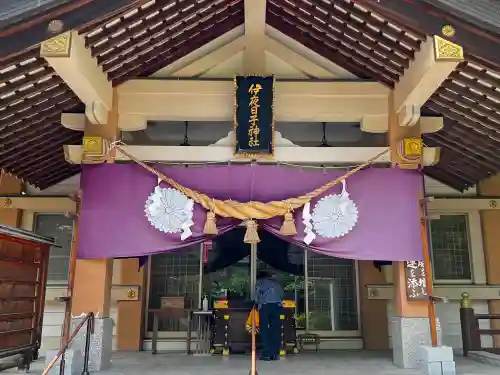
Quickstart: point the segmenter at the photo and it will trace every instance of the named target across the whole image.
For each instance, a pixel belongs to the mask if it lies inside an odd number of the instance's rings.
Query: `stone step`
[[[493,366],[495,366],[500,367],[500,355],[484,351],[475,351],[473,352],[469,352],[468,357],[473,360]]]

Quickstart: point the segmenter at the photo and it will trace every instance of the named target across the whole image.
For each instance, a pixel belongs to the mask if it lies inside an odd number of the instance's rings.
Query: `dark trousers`
[[[263,304],[259,309],[260,331],[260,335],[263,348],[262,355],[264,357],[268,357],[279,356],[281,347],[281,323],[280,316],[282,313],[282,307],[276,303],[271,303],[267,304]]]

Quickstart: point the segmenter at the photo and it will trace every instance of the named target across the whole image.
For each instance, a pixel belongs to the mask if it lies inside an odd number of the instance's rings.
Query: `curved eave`
[[[62,22],[63,28],[60,32],[96,25],[131,7],[140,5],[146,1],[142,0],[112,0],[108,1],[96,0],[74,0],[55,7],[51,8],[49,12],[42,14],[34,14],[27,17],[23,17],[15,23],[7,26],[0,30],[0,37],[3,41],[0,45],[0,61],[6,60],[10,56],[15,55],[40,43],[51,36],[48,30],[49,23],[54,20],[58,20]]]

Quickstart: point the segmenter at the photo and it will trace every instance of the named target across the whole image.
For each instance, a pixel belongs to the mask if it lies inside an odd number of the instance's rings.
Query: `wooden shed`
[[[37,358],[41,340],[45,293],[49,254],[51,246],[57,246],[52,238],[43,237],[23,230],[0,225],[0,358],[19,356],[18,368],[29,370],[30,362]]]

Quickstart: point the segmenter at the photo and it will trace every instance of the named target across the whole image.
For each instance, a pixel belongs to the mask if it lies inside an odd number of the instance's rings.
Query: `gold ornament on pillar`
[[[401,160],[400,167],[408,167],[412,165],[416,167],[421,163],[422,159],[423,147],[423,143],[421,137],[414,137],[410,138],[405,138],[399,141],[398,144],[397,151],[398,155]]]
[[[5,198],[4,201],[4,205],[3,203],[4,208],[10,208],[12,205],[12,200],[9,198]]]
[[[97,136],[85,136],[83,138],[82,147],[83,145],[82,163],[89,164],[103,163],[108,156],[110,149],[109,142],[105,139],[101,137]]]
[[[259,243],[260,242],[260,238],[258,234],[258,225],[256,221],[254,220],[248,220],[247,223],[247,227],[246,232],[244,238],[244,243],[253,244]]]

